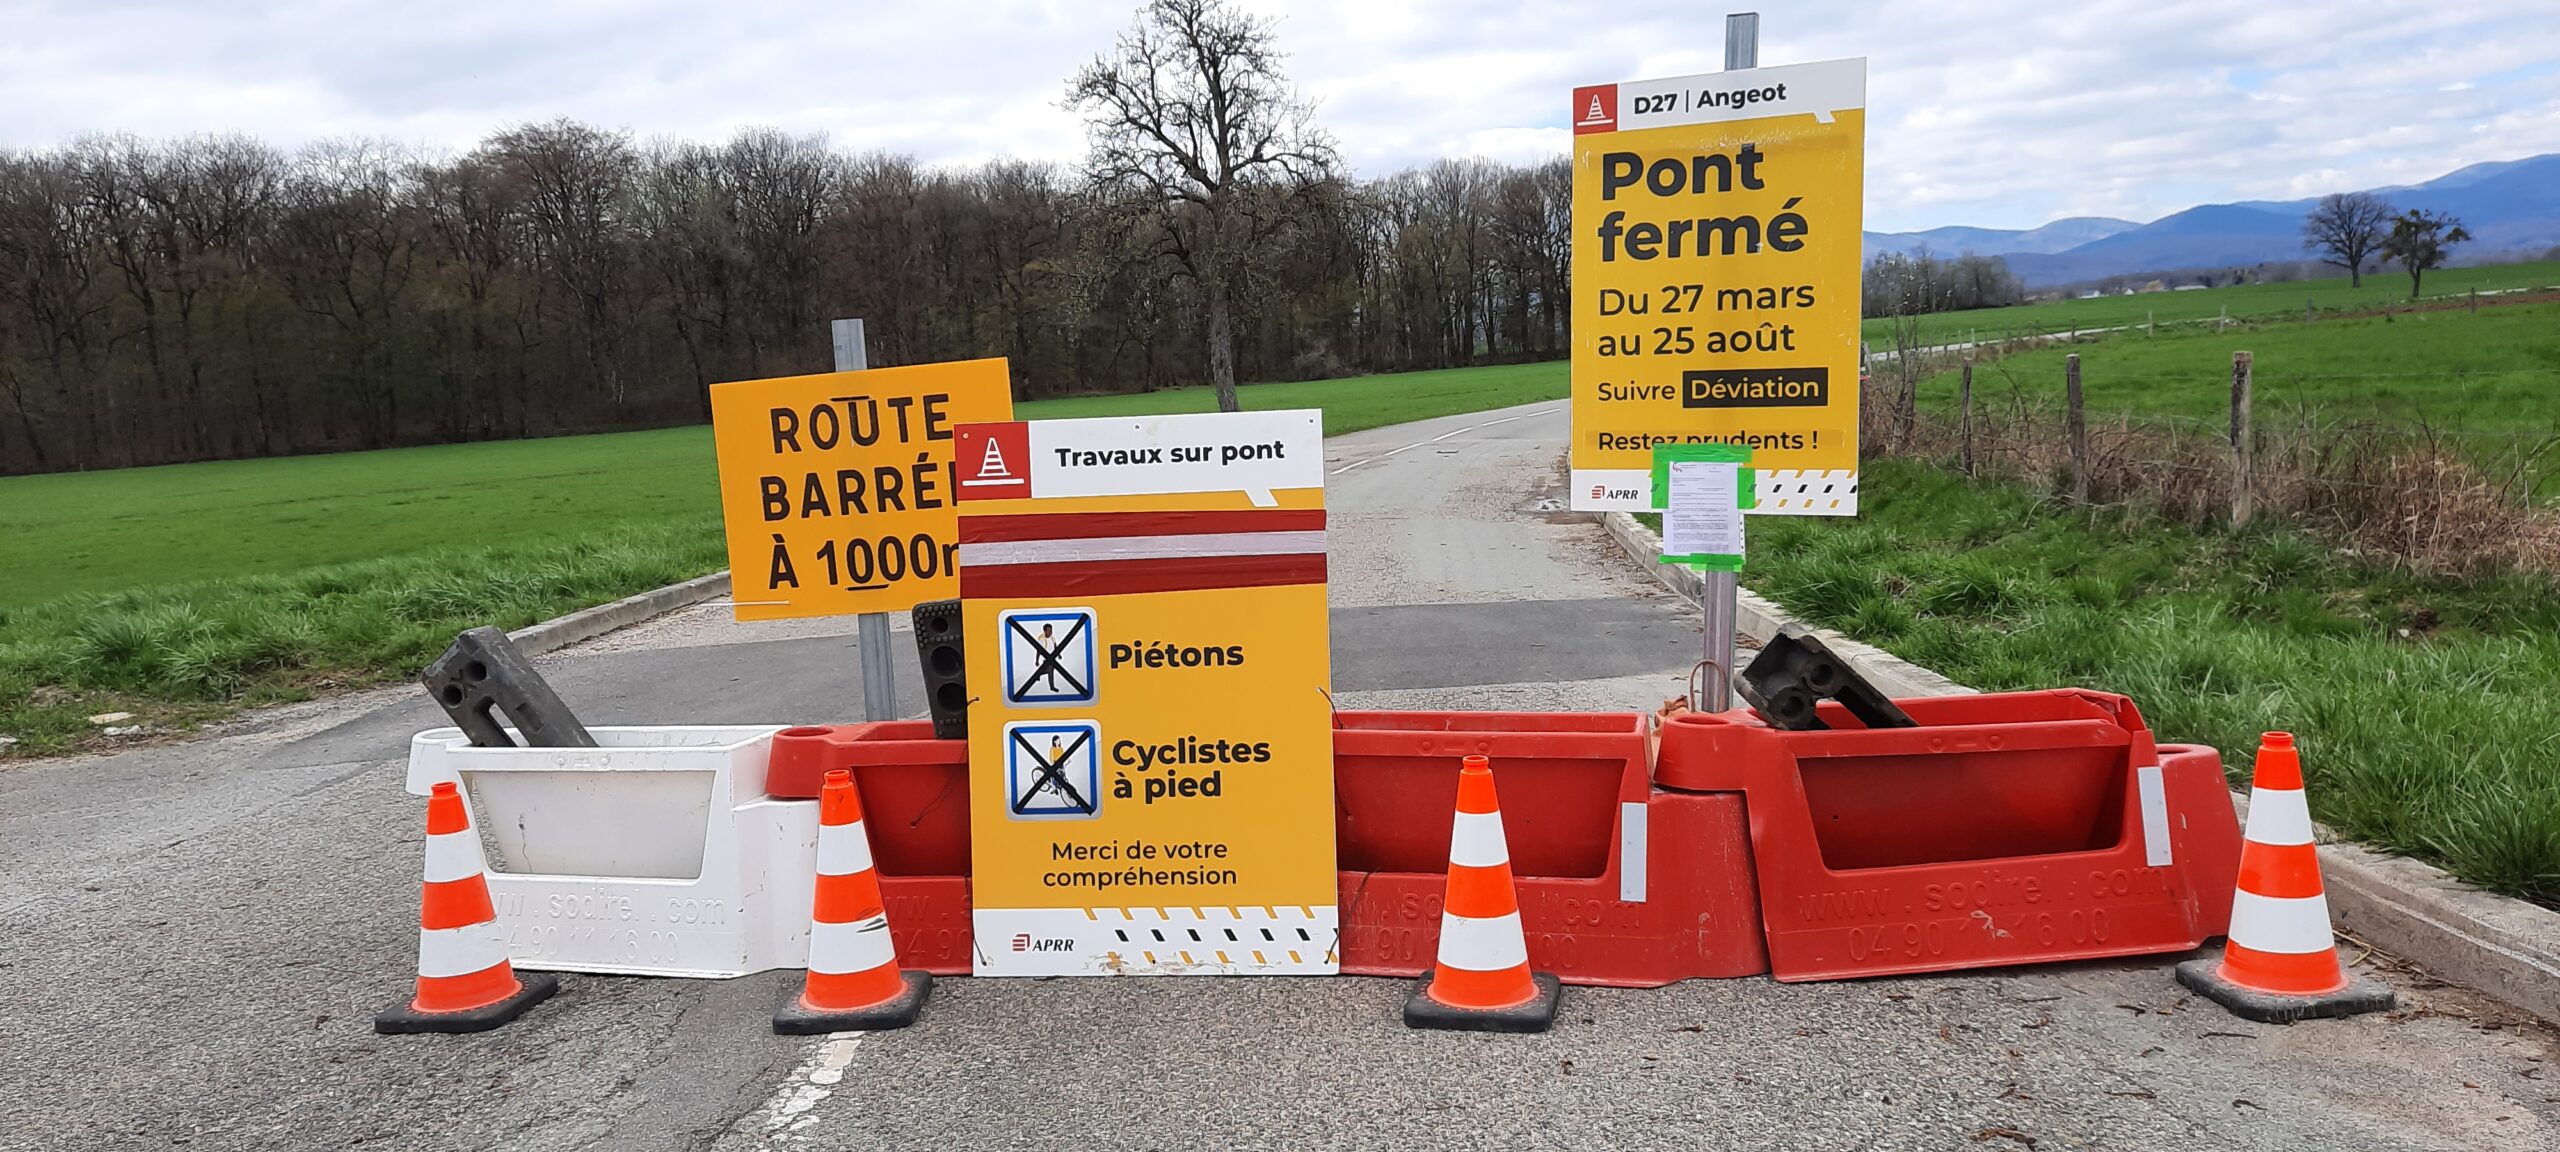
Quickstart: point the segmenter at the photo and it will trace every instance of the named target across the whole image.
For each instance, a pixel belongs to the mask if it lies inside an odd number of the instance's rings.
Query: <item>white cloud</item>
[[[284,144],[353,133],[456,149],[507,123],[567,115],[649,136],[717,137],[763,123],[956,164],[1002,155],[1071,162],[1084,144],[1076,117],[1057,106],[1067,76],[1126,25],[1134,2],[986,0],[965,7],[870,0],[439,0],[19,0],[0,27],[0,146],[45,147],[87,132],[247,131]],[[2237,7],[2221,0],[1984,0],[1968,4],[1808,0],[1764,12],[1761,60],[1771,63],[1860,55],[1870,58],[1869,226],[1896,230],[1954,223],[2023,226],[2070,214],[2153,217],[2202,200],[2294,196],[2427,178],[2466,164],[2560,149],[2560,104],[2547,84],[2515,82],[2560,62],[2560,28],[2543,0],[2414,5],[2383,0],[2284,0]],[[1458,153],[1522,162],[1565,150],[1565,91],[1573,84],[1712,70],[1721,63],[1721,11],[1661,0],[1566,0],[1501,7],[1455,0],[1246,0],[1278,18],[1291,70],[1354,165],[1371,174]]]

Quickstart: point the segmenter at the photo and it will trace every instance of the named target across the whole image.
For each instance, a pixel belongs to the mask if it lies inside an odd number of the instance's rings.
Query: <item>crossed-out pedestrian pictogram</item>
[[[1007,612],[1001,615],[1005,694],[1008,705],[1037,705],[1090,704],[1095,698],[1095,658],[1094,615],[1090,609]]]

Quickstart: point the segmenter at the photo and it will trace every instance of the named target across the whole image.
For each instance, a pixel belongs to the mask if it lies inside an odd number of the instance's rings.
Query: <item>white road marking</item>
[[[772,1140],[810,1127],[818,1118],[810,1112],[831,1095],[852,1060],[861,1038],[867,1033],[859,1032],[830,1033],[774,1092],[765,1106],[765,1131],[770,1149]]]
[[[1337,476],[1366,464],[1392,457],[1405,451],[1439,442],[1460,434],[1532,416],[1551,414],[1558,409],[1550,408],[1515,415],[1464,427],[1427,440],[1401,446],[1375,457],[1354,461],[1328,472],[1328,476]]]

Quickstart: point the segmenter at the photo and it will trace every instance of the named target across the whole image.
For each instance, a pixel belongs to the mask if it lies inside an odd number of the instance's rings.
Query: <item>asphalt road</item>
[[[540,1149],[1420,1147],[2053,1148],[2526,1148],[2560,1146],[2560,1049],[2551,1033],[2464,992],[2397,970],[2404,1012],[2282,1029],[2241,1023],[2188,996],[2168,978],[2173,958],[1824,985],[1700,980],[1650,992],[1570,989],[1556,1030],[1537,1038],[1409,1032],[1399,1023],[1404,982],[1369,979],[944,980],[917,1029],[803,1041],[770,1036],[767,1019],[796,973],[720,982],[567,976],[562,994],[507,1029],[472,1037],[377,1037],[371,1015],[407,994],[421,818],[400,784],[406,736],[438,718],[413,689],[389,689],[269,712],[187,743],[0,771],[0,1148]],[[1336,689],[1345,707],[1645,708],[1674,693],[1698,646],[1697,615],[1618,556],[1596,526],[1561,513],[1562,405],[1549,404],[1363,432],[1329,444]],[[545,672],[592,723],[848,720],[860,697],[847,621],[737,625],[707,606],[544,658]]]

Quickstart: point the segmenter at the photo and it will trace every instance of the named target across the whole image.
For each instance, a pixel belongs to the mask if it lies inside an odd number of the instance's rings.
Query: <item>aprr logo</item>
[[[1617,126],[1617,84],[1578,87],[1573,90],[1573,133],[1580,134],[1614,131]]]
[[[1012,951],[1019,953],[1028,951],[1032,938],[1029,933],[1017,933],[1012,939],[1011,943]]]
[[[1028,933],[1018,933],[1011,939],[1011,950],[1016,953],[1030,952],[1061,953],[1074,951],[1075,943],[1072,938],[1045,938],[1035,939]]]

